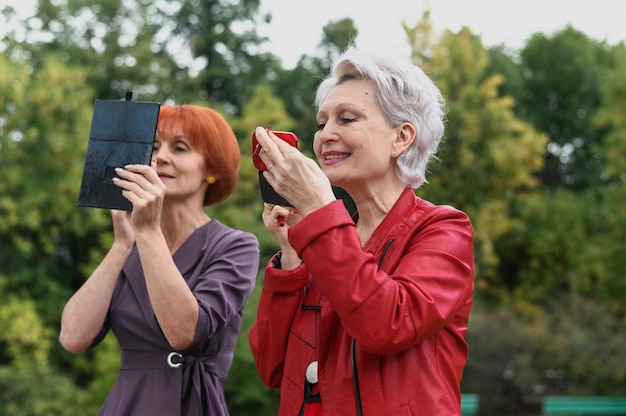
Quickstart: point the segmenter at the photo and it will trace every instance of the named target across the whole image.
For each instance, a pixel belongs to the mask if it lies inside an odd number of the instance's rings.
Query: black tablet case
[[[122,196],[121,189],[113,184],[112,178],[116,176],[114,168],[132,164],[150,164],[151,157],[158,119],[160,103],[152,102],[131,101],[132,93],[127,93],[125,100],[96,100],[95,104],[80,191],[78,201],[79,206],[126,210],[132,210],[132,204]]]

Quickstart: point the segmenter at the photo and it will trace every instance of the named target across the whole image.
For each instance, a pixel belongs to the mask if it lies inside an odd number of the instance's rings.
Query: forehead
[[[324,112],[333,107],[344,103],[347,104],[370,105],[376,103],[376,85],[374,81],[369,79],[351,79],[335,85],[330,89],[321,106],[320,107],[320,112]]]
[[[157,139],[164,140],[170,140],[174,138],[178,138],[186,136],[182,121],[177,119],[171,118],[167,118],[158,124],[157,132],[156,135]]]

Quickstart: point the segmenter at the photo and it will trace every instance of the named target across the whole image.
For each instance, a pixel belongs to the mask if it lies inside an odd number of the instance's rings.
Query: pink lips
[[[350,153],[333,151],[328,151],[330,152],[325,152],[323,153],[324,163],[326,165],[330,165],[339,163],[343,161],[350,156]]]
[[[162,172],[157,172],[158,176],[162,179],[166,179],[173,178],[173,176]]]

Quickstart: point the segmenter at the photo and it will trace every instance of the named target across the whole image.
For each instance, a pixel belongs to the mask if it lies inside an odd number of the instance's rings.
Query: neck
[[[361,239],[362,246],[364,245],[376,229],[385,218],[401,195],[405,188],[394,188],[376,195],[371,195],[368,197],[361,197],[353,198],[358,211],[358,220],[356,225],[357,231]]]
[[[211,221],[211,220],[202,208],[195,208],[185,207],[178,205],[173,205],[169,207],[164,204],[161,221],[161,229],[171,253],[173,253],[184,243],[195,230]]]

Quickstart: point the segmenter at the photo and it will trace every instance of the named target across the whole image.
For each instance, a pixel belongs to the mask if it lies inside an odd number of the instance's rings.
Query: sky
[[[626,0],[595,0],[591,1],[569,0],[430,0],[431,17],[435,31],[439,33],[447,29],[457,33],[462,26],[467,26],[480,37],[485,46],[503,44],[518,50],[532,34],[538,32],[549,36],[569,24],[593,39],[613,44],[626,40]],[[303,54],[311,54],[320,42],[323,28],[327,23],[349,17],[353,20],[358,31],[357,46],[375,51],[390,51],[400,57],[408,57],[410,52],[401,24],[404,20],[411,27],[418,22],[428,4],[423,0],[387,0],[377,1],[355,0],[322,0],[310,1],[288,0],[261,0],[261,6],[273,14],[272,24],[265,33],[272,39],[268,50],[281,58],[285,68],[292,68]]]
[[[447,29],[456,32],[463,26],[467,26],[480,37],[485,46],[503,44],[518,50],[532,34],[538,32],[549,36],[569,24],[593,39],[613,44],[626,40],[626,25],[624,21],[626,0],[523,0],[430,0],[431,17],[435,31],[439,33]],[[284,68],[293,68],[301,56],[313,54],[321,39],[322,29],[327,23],[348,17],[353,20],[358,31],[357,46],[374,51],[390,51],[400,57],[408,58],[410,51],[401,24],[405,21],[410,27],[418,22],[427,6],[426,0],[319,0],[313,1],[291,0],[260,0],[262,10],[271,12],[273,19],[271,26],[260,29],[260,33],[269,37],[271,42],[264,49],[281,58]],[[1,0],[2,5],[12,5],[30,16],[33,12],[35,0]]]

